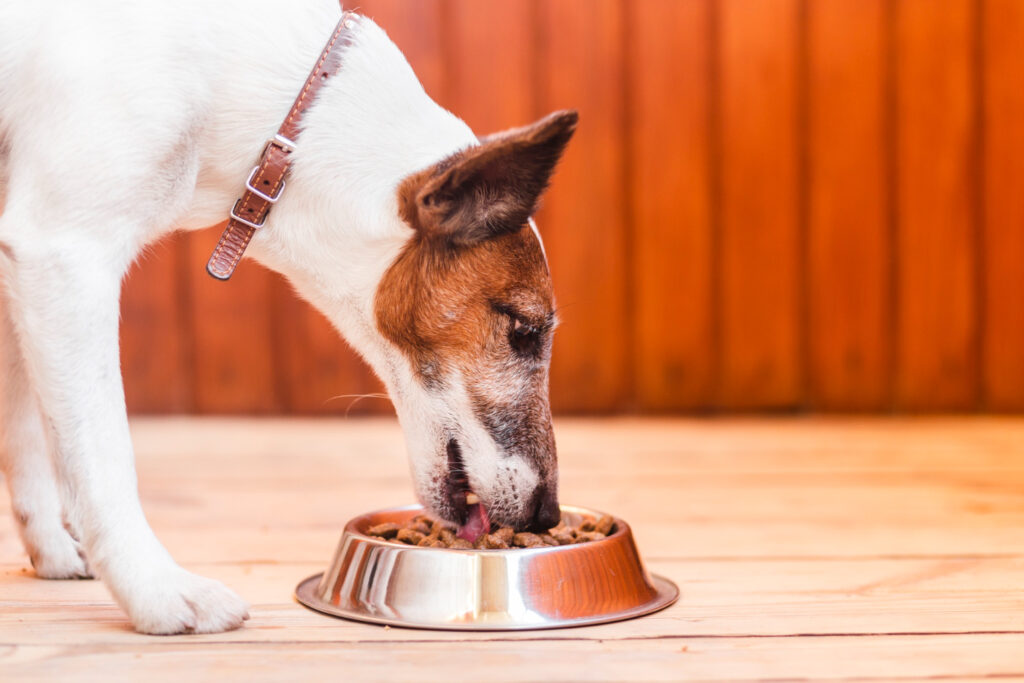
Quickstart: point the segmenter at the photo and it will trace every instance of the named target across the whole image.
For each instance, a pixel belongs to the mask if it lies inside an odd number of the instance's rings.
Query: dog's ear
[[[574,111],[559,111],[533,124],[483,138],[478,145],[464,150],[405,180],[399,190],[399,204],[403,219],[425,236],[443,238],[456,245],[471,245],[498,235],[519,230],[536,209],[540,196],[546,187],[555,167],[576,127],[579,115]]]

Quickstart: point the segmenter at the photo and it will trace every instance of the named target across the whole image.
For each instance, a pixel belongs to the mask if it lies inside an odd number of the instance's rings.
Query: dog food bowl
[[[421,547],[398,544],[366,535],[367,528],[386,522],[404,523],[423,511],[419,505],[377,511],[353,519],[345,526],[336,553],[327,571],[304,580],[296,589],[296,598],[307,607],[334,616],[392,626],[453,630],[527,630],[581,626],[633,618],[665,608],[677,600],[678,588],[670,580],[646,573],[627,523],[617,518],[615,531],[604,539],[571,545],[520,549],[484,550]],[[586,516],[599,518],[601,513],[583,508],[562,506],[563,518],[576,525]]]

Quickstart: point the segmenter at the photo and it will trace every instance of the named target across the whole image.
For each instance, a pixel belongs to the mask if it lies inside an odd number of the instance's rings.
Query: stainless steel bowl
[[[580,626],[627,619],[655,612],[674,603],[679,589],[668,579],[648,574],[637,551],[630,528],[622,519],[616,519],[616,531],[603,540],[572,545],[531,549],[487,550],[464,550],[407,546],[366,536],[367,528],[385,522],[403,523],[423,510],[419,505],[377,511],[352,519],[346,526],[328,571],[308,578],[297,586],[296,597],[302,604],[326,614],[373,623],[407,627],[454,630],[522,630]],[[562,506],[563,516],[575,525],[583,515],[599,517],[602,513],[578,507]]]

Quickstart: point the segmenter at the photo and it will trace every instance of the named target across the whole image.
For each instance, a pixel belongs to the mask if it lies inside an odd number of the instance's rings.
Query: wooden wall
[[[552,368],[552,400],[561,412],[755,410],[1022,411],[1024,399],[1024,2],[1015,0],[361,0],[360,11],[377,19],[405,52],[431,94],[482,133],[529,121],[555,108],[576,107],[582,123],[538,220],[547,240],[563,320]],[[249,263],[228,285],[212,281],[202,269],[216,234],[210,232],[176,238],[156,248],[130,276],[124,298],[124,359],[128,399],[136,412],[265,413],[356,413],[389,411],[387,401],[330,398],[380,390],[376,381],[317,314],[295,299],[279,278]]]

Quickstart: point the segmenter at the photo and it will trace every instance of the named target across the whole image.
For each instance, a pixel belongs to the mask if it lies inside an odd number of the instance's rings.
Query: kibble
[[[502,541],[507,546],[512,543],[515,531],[510,527],[502,527],[492,534]]]
[[[485,534],[482,539],[481,545],[483,549],[505,549],[509,548],[508,542],[495,534]]]
[[[615,519],[607,515],[596,519],[589,517],[585,518],[577,525],[568,524],[564,519],[545,533],[517,532],[510,526],[493,528],[492,532],[481,536],[475,544],[456,536],[456,527],[421,514],[402,524],[388,522],[375,525],[366,530],[367,535],[397,543],[422,547],[462,549],[481,549],[540,548],[591,542],[605,538],[615,532]]]
[[[386,539],[390,539],[395,537],[400,529],[399,525],[395,523],[382,523],[368,529],[367,533],[372,536],[375,536]]]
[[[420,543],[426,536],[422,533],[414,528],[403,528],[398,531],[395,537],[397,541],[413,545]]]

